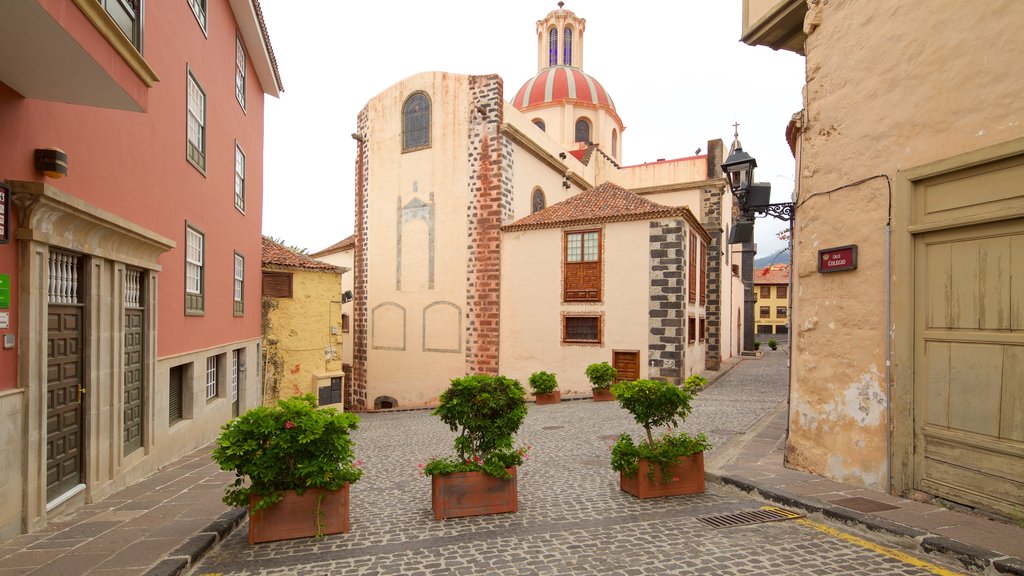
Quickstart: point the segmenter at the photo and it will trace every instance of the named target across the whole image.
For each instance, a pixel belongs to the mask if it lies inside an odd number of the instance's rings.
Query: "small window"
[[[343,333],[350,333],[350,316],[347,314],[342,314],[341,319],[341,328]]]
[[[184,419],[185,415],[185,393],[185,389],[184,385],[186,370],[186,365],[179,365],[171,368],[169,372],[169,384],[168,393],[169,403],[168,420],[169,424],[174,424]]]
[[[687,324],[688,330],[688,343],[695,343],[697,338],[697,320],[694,318],[688,318]]]
[[[186,315],[202,315],[204,311],[204,285],[205,281],[204,264],[204,236],[202,232],[186,224],[186,243],[185,308]]]
[[[611,154],[613,158],[618,158],[617,147],[618,146],[617,139],[617,131],[613,128],[611,136]]]
[[[242,316],[244,312],[244,257],[236,252],[234,256],[233,298],[233,312],[235,316]]]
[[[591,126],[589,121],[583,117],[577,120],[575,127],[575,142],[590,144],[591,140]]]
[[[558,34],[556,28],[551,28],[549,32],[549,66],[553,66],[557,65],[558,51]]]
[[[707,274],[707,249],[703,242],[698,241],[699,259],[699,284],[698,288],[700,305],[706,304]]]
[[[531,213],[535,213],[545,209],[546,207],[546,199],[543,190],[539,188],[535,188],[532,195],[531,209]]]
[[[578,301],[601,301],[602,264],[601,259],[601,230],[580,231],[566,232],[564,236],[563,287],[563,298],[565,302]]]
[[[572,53],[573,33],[571,28],[565,27],[563,34],[563,64],[567,66],[572,66]]]
[[[698,285],[698,258],[699,246],[697,237],[695,233],[690,232],[689,237],[688,281],[689,303],[697,303]]]
[[[318,388],[318,405],[328,405],[341,403],[342,399],[342,377],[331,377],[329,385]]]
[[[764,285],[759,287],[759,298],[763,299],[767,299],[771,298],[771,286]]]
[[[206,367],[206,399],[209,401],[215,399],[219,393],[219,385],[217,365],[217,356],[211,356],[207,358]]]
[[[236,141],[234,151],[234,205],[240,212],[245,213],[245,174],[246,156]]]
[[[788,287],[784,285],[776,286],[776,297],[780,299],[785,299],[788,295]]]
[[[780,306],[776,308],[776,318],[782,319],[787,317],[787,313],[788,311],[787,307],[783,306]]]
[[[707,334],[706,319],[701,317],[699,320],[699,329],[698,327],[699,332],[698,337],[700,342],[704,342],[707,338]]]
[[[142,50],[142,20],[140,16],[141,0],[134,1],[114,0],[98,0],[99,3],[110,16],[118,27],[141,54]]]
[[[200,25],[203,29],[205,31],[207,27],[207,0],[188,0],[188,1],[195,16]]]
[[[759,309],[759,317],[762,319],[766,319],[770,318],[770,306],[760,306]]]
[[[262,295],[266,297],[281,298],[293,298],[292,287],[292,274],[285,272],[276,272],[264,271],[262,274]]]
[[[542,131],[546,131],[546,127],[545,122],[541,119],[535,119],[531,122]]]
[[[187,160],[205,174],[206,162],[205,148],[206,138],[205,120],[206,116],[206,94],[192,73],[188,70],[187,77]]]
[[[601,343],[601,320],[599,316],[563,316],[563,334],[562,341],[566,343]]]
[[[247,72],[246,61],[246,55],[240,39],[236,36],[235,74],[235,91],[236,99],[244,111],[246,107],[246,76]]]
[[[424,92],[416,92],[407,98],[403,107],[403,152],[416,150],[429,147],[431,143],[430,137],[431,121],[431,103],[429,97]]]

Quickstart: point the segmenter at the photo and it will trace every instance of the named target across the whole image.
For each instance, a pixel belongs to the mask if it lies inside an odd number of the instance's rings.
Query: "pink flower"
[[[291,429],[295,427],[294,423],[292,421],[288,420],[287,422],[286,420],[285,427],[287,429]]]
[[[362,466],[363,462],[363,460],[361,459],[357,459],[354,464],[356,468]]]

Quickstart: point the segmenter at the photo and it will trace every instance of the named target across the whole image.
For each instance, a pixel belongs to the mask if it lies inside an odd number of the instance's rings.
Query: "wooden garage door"
[[[922,234],[915,239],[915,295],[914,484],[917,489],[955,501],[1020,518],[1024,494],[1024,218],[1009,221]]]

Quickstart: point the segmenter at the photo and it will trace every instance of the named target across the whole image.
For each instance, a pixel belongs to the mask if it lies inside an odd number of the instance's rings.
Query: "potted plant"
[[[773,351],[778,349],[778,343],[775,339],[771,339],[767,342],[771,350],[773,350]]]
[[[647,498],[704,492],[704,471],[703,452],[712,448],[703,432],[692,437],[683,431],[673,435],[671,427],[679,426],[691,412],[691,402],[700,388],[708,381],[699,375],[693,375],[680,387],[668,382],[650,380],[622,381],[612,387],[617,400],[646,431],[646,439],[637,445],[628,434],[621,435],[612,448],[612,469],[620,473],[620,489],[640,498]],[[660,426],[669,426],[668,432],[655,439],[652,428]]]
[[[585,373],[592,385],[593,397],[593,401],[609,401],[614,400],[613,392],[610,388],[617,375],[617,370],[606,362],[590,364],[586,369]]]
[[[543,371],[539,371],[530,375],[528,382],[532,390],[538,405],[559,403],[561,398],[559,389],[557,391],[557,382],[555,374]]]
[[[211,456],[221,469],[235,472],[235,481],[227,487],[223,500],[226,504],[249,508],[249,544],[263,542],[346,532],[349,528],[349,484],[358,480],[363,473],[353,461],[354,455],[350,434],[357,426],[359,419],[356,415],[340,412],[332,408],[318,408],[314,397],[309,394],[279,401],[275,407],[260,406],[225,424]]]
[[[458,435],[454,441],[455,457],[434,458],[422,468],[423,474],[431,476],[433,512],[436,520],[449,518],[518,511],[516,467],[522,464],[526,449],[513,447],[513,437],[526,416],[525,391],[518,381],[501,376],[472,375],[452,380],[450,386],[440,397],[439,405],[433,412]]]

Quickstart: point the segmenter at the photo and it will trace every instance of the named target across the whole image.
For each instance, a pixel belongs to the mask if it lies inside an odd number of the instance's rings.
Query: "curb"
[[[928,554],[938,554],[958,562],[969,571],[1024,576],[1024,560],[934,534],[912,527],[904,525],[867,513],[858,512],[811,497],[800,495],[739,476],[708,471],[706,475],[708,480],[720,485],[728,486],[758,497],[793,508],[798,508],[810,514],[819,514],[828,519],[859,527],[869,532],[900,539],[900,544],[909,549]]]
[[[181,546],[168,554],[148,571],[144,576],[178,576],[184,573],[198,562],[211,548],[224,539],[243,521],[247,514],[246,508],[233,508],[225,512],[203,529],[184,542]]]

